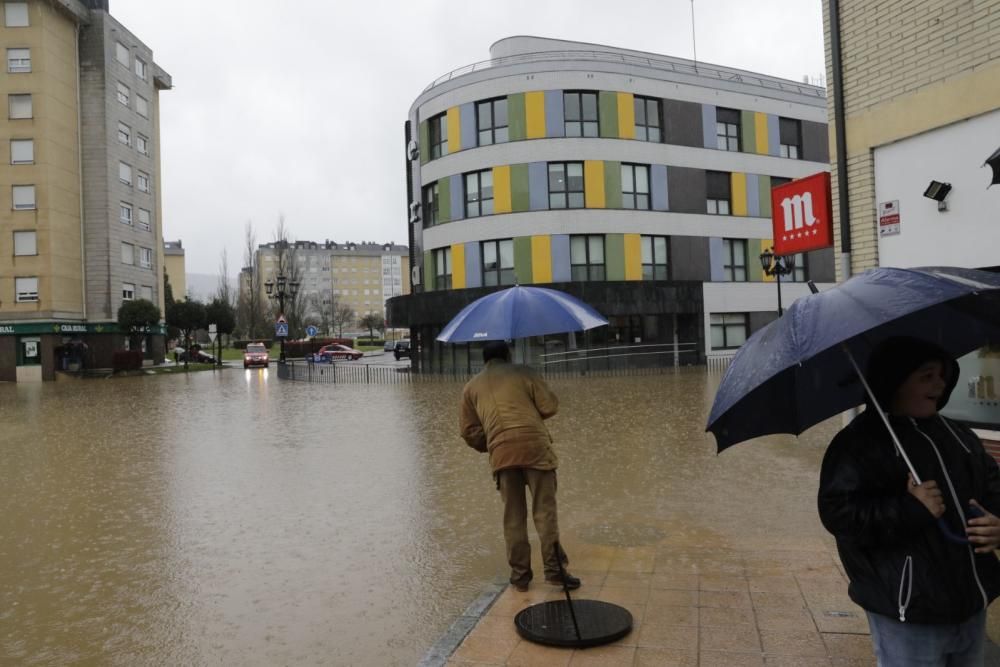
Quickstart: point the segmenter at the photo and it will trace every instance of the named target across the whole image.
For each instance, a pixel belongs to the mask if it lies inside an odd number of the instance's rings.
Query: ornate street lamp
[[[288,281],[284,274],[279,274],[276,278],[276,282],[271,280],[266,281],[264,285],[268,297],[273,300],[277,300],[279,307],[279,317],[284,317],[285,299],[293,299],[297,293],[300,285],[298,281]],[[285,348],[285,337],[280,337],[280,350],[279,363],[284,364],[286,359]]]
[[[760,254],[760,259],[763,270],[766,275],[776,277],[778,296],[778,314],[780,318],[783,314],[782,302],[781,295],[781,276],[792,274],[795,268],[795,262],[794,255],[779,256],[774,253],[773,247]]]

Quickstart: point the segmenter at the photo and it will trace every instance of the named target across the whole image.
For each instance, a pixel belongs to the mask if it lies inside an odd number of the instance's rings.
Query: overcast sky
[[[525,34],[611,45],[688,58],[692,57],[691,0],[509,0],[486,2],[471,0],[419,0],[407,2],[347,2],[333,0],[110,0],[110,13],[153,50],[155,61],[173,77],[174,88],[161,94],[161,153],[164,239],[184,241],[188,273],[218,273],[222,248],[227,249],[231,276],[243,265],[244,224],[253,222],[259,243],[269,241],[282,213],[294,239],[407,243],[403,127],[410,105],[429,82],[455,68],[488,59],[490,44],[503,37]],[[797,80],[824,75],[821,0],[694,0],[698,60]]]

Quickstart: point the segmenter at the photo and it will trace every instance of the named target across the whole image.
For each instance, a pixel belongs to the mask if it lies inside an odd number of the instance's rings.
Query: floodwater
[[[334,385],[279,382],[273,369],[0,387],[0,664],[226,665],[414,665],[487,584],[506,576],[499,501],[485,456],[472,451],[457,436],[458,382],[430,382],[401,385]],[[841,422],[829,421],[799,438],[781,437],[735,447],[718,456],[703,426],[718,378],[695,367],[657,376],[572,379],[552,382],[563,404],[550,423],[558,454],[561,534],[571,556],[574,543],[641,544],[668,534],[691,545],[735,548],[770,540],[787,545],[827,541],[815,513],[815,492],[822,452]]]

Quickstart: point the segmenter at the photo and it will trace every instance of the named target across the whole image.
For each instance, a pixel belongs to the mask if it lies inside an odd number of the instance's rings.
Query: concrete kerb
[[[472,602],[428,651],[419,663],[417,667],[443,667],[468,634],[478,623],[509,584],[506,579],[499,578],[486,587],[478,597]]]

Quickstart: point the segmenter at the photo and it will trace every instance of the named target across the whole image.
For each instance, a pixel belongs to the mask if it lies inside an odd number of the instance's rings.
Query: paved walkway
[[[571,569],[585,584],[573,594],[574,598],[603,600],[627,607],[634,617],[634,630],[622,640],[603,647],[575,650],[546,647],[521,640],[514,629],[513,616],[528,605],[564,597],[560,589],[543,583],[533,583],[529,591],[521,594],[508,586],[449,658],[447,665],[570,665],[692,667],[741,667],[745,666],[790,667],[857,667],[874,665],[865,613],[847,598],[847,583],[832,550],[788,551],[741,551],[654,546],[644,547],[615,547],[603,545],[566,544],[573,559]]]

